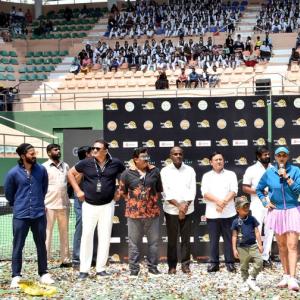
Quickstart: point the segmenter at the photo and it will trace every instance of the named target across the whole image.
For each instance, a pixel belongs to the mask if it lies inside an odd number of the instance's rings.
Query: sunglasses
[[[95,151],[105,150],[105,148],[95,147],[91,147],[92,151],[97,150]]]

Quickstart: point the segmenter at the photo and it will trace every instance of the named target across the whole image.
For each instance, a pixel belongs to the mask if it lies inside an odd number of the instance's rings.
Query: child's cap
[[[239,197],[235,199],[235,207],[236,209],[241,208],[245,205],[248,204],[250,204],[250,201],[245,197]]]

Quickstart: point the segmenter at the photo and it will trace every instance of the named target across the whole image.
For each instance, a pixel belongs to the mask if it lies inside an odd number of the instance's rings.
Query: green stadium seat
[[[54,51],[52,56],[55,56],[53,57],[58,56],[60,55],[60,52],[58,51]]]
[[[32,73],[36,72],[36,66],[31,66],[33,67],[29,67],[25,68],[27,69],[27,73]]]
[[[12,57],[17,57],[17,55],[15,51],[9,51],[9,56]]]
[[[11,58],[9,62],[10,64],[14,65],[18,65],[18,63],[17,59],[13,58]]]
[[[39,65],[44,64],[44,59],[43,58],[39,58],[35,60],[35,65]]]
[[[7,80],[11,81],[15,81],[16,79],[14,75],[15,74],[7,74],[6,79],[7,77]]]
[[[68,50],[62,50],[64,51],[60,51],[59,56],[67,56],[69,54]]]
[[[9,72],[14,72],[14,67],[10,66],[6,66],[6,71]]]
[[[27,58],[30,58],[34,56],[34,52],[30,51],[28,51],[26,55]]]
[[[79,34],[77,32],[73,32],[72,35],[73,38],[79,38]]]
[[[54,59],[52,58],[48,58],[44,60],[44,64],[53,64]]]
[[[31,65],[35,63],[35,60],[31,58],[32,59],[29,59],[26,61],[26,65]]]
[[[62,61],[63,60],[59,57],[53,59],[53,64],[60,64]]]
[[[22,67],[19,69],[19,73],[26,73],[27,72],[27,68],[26,67]]]
[[[43,52],[39,51],[35,52],[34,53],[34,57],[41,57],[43,54]]]
[[[37,80],[37,74],[32,74],[28,75],[28,80],[31,81]]]
[[[0,65],[0,72],[5,72],[6,70],[5,66]]]
[[[69,33],[64,33],[62,36],[62,38],[66,39],[67,38],[71,38],[71,34]]]
[[[19,81],[27,81],[28,79],[28,75],[27,74],[23,74],[19,77]]]
[[[39,73],[43,72],[44,70],[43,66],[37,66],[35,71]]]
[[[5,81],[6,79],[6,75],[2,73],[0,73],[0,81]]]
[[[0,61],[2,64],[9,64],[10,63],[8,58],[2,58]]]
[[[9,57],[9,52],[8,52],[4,50],[2,50],[1,52],[0,50],[0,55],[3,56],[7,57],[8,55]]]
[[[47,75],[45,74],[38,74],[37,76],[37,80],[46,80],[47,79]]]

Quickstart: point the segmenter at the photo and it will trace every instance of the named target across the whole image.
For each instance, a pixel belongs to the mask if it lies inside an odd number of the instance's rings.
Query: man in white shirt
[[[190,273],[190,251],[191,253],[190,241],[192,218],[192,214],[194,210],[194,201],[196,193],[196,175],[193,168],[183,163],[183,149],[177,146],[171,149],[170,156],[172,163],[165,167],[161,171],[161,176],[163,187],[164,202],[163,207],[165,215],[168,239],[167,257],[169,269],[169,274],[176,274],[176,266],[178,261],[177,256],[178,231],[181,237],[181,266],[183,273]]]
[[[257,220],[259,223],[259,230],[261,235],[262,229],[262,225],[265,224],[268,209],[263,206],[262,203],[256,194],[256,187],[262,176],[270,164],[270,152],[266,146],[262,146],[257,148],[256,153],[257,162],[253,165],[247,168],[245,173],[243,177],[243,183],[242,188],[243,192],[249,194],[251,197],[251,202],[250,207],[252,214]],[[264,233],[263,252],[262,256],[263,260],[264,267],[271,267],[270,254],[273,238],[274,232],[266,226],[264,226]]]
[[[206,203],[206,210],[205,214],[207,221],[210,243],[210,265],[207,270],[209,272],[215,272],[219,270],[219,241],[221,234],[224,241],[224,250],[225,262],[228,272],[235,272],[234,259],[232,248],[231,235],[231,228],[232,222],[236,214],[234,203],[234,198],[237,194],[238,190],[238,184],[236,175],[234,172],[224,169],[224,156],[219,152],[214,152],[210,158],[210,163],[212,167],[212,171],[206,172],[203,176],[201,186],[201,190],[204,200]]]
[[[70,203],[67,191],[67,175],[69,168],[68,164],[60,160],[61,154],[59,145],[55,144],[49,144],[46,149],[50,159],[43,164],[47,171],[49,180],[48,190],[45,197],[46,215],[47,219],[46,240],[47,255],[49,260],[51,257],[51,246],[54,224],[57,219],[58,225],[60,241],[60,253],[61,263],[60,267],[71,267],[71,264],[69,260],[69,242],[68,235],[69,215]]]

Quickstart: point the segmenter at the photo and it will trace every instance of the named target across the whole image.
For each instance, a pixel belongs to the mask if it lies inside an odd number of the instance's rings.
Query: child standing
[[[256,278],[259,273],[262,269],[263,265],[263,261],[260,254],[263,250],[261,238],[258,228],[259,224],[257,220],[250,213],[250,203],[248,199],[243,197],[235,199],[235,206],[238,214],[236,218],[233,222],[231,227],[232,231],[232,242],[233,250],[235,258],[239,258],[240,260],[241,273],[244,284],[243,285],[243,291],[248,291],[249,287],[256,292],[260,291],[260,289],[256,284]],[[249,276],[249,263],[252,258],[254,260],[253,269]]]

